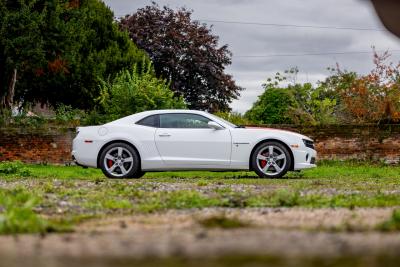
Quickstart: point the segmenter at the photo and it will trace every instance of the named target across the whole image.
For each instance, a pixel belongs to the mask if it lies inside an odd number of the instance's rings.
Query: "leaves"
[[[338,67],[333,70],[337,73],[331,77],[325,82],[324,86],[334,88],[335,91],[343,107],[342,121],[354,123],[396,123],[400,121],[400,65],[395,65],[387,61],[390,56],[387,52],[379,55],[375,52],[373,60],[375,67],[368,75],[356,75],[355,73],[343,72]]]
[[[400,64],[386,63],[390,56],[387,52],[379,55],[375,52],[373,60],[375,67],[368,75],[358,75],[354,72],[342,71],[338,65],[334,68],[329,68],[333,73],[315,88],[310,84],[300,84],[296,83],[297,68],[293,68],[283,74],[277,73],[273,79],[269,78],[263,86],[265,91],[254,105],[245,115],[248,119],[258,123],[290,123],[307,125],[343,123],[354,123],[358,124],[369,123],[400,123]],[[281,83],[286,83],[292,81],[284,86],[280,86]]]
[[[190,108],[213,111],[225,111],[230,110],[229,105],[233,99],[237,99],[242,88],[236,85],[232,77],[225,73],[225,67],[231,64],[231,53],[226,45],[219,47],[218,42],[218,37],[212,34],[211,29],[205,25],[191,19],[192,11],[182,8],[176,11],[167,7],[161,8],[153,2],[153,5],[140,9],[135,14],[122,18],[121,27],[129,32],[129,36],[138,46],[146,51],[154,63],[154,67],[157,75],[171,82],[171,88],[177,96],[182,96]]]
[[[9,81],[11,72],[14,68],[18,68],[18,76],[16,86],[16,97],[15,102],[38,102],[56,106],[61,103],[75,108],[90,109],[95,105],[94,99],[99,96],[99,80],[109,77],[114,78],[122,69],[132,69],[135,64],[149,59],[145,52],[137,48],[126,32],[120,31],[114,19],[113,13],[102,1],[96,0],[79,1],[71,0],[26,0],[22,1],[0,1],[0,98]]]
[[[266,83],[262,84],[265,90],[258,100],[253,106],[245,115],[247,119],[256,123],[267,124],[292,124],[307,125],[328,124],[335,123],[336,100],[328,97],[324,88],[319,87],[315,88],[309,83],[301,84],[297,83],[297,75],[299,71],[297,67],[289,69],[282,74],[278,72],[273,79],[268,78]],[[283,86],[280,83],[286,83],[290,80],[290,83]]]
[[[265,124],[279,124],[292,123],[291,119],[288,116],[288,112],[290,107],[298,107],[292,91],[285,88],[275,88],[271,86],[268,86],[258,100],[248,112],[246,112],[245,117],[252,121],[256,123]]]
[[[174,96],[173,92],[169,89],[169,85],[165,80],[161,80],[155,77],[151,72],[151,64],[146,67],[139,69],[136,65],[133,71],[124,70],[117,75],[117,77],[110,82],[102,81],[101,92],[100,97],[97,99],[100,106],[104,111],[105,113],[109,115],[111,120],[136,113],[148,110],[179,108],[185,108],[185,105],[182,99]],[[142,70],[146,68],[146,72]]]

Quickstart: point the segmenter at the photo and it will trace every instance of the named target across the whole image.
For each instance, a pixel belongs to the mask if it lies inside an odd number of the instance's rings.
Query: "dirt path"
[[[127,266],[131,263],[146,259],[146,264],[142,262],[137,266],[149,266],[149,259],[170,259],[175,257],[208,260],[219,257],[229,256],[276,257],[288,259],[331,258],[353,257],[357,258],[390,256],[400,260],[400,233],[382,233],[372,230],[376,225],[389,217],[392,209],[318,209],[312,210],[296,209],[212,209],[181,211],[170,211],[165,213],[90,221],[78,227],[76,233],[47,235],[43,237],[29,235],[0,237],[0,266],[11,267],[26,264],[33,266],[71,266],[71,261],[76,266]],[[199,223],[205,218],[212,218],[222,216],[248,223],[247,227],[235,229],[206,228]]]

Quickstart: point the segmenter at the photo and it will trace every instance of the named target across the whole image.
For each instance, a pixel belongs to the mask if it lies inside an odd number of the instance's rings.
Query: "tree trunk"
[[[18,69],[14,68],[8,87],[8,89],[5,95],[2,97],[1,102],[1,106],[5,108],[6,109],[11,109],[14,101],[15,87],[17,79],[17,70]]]

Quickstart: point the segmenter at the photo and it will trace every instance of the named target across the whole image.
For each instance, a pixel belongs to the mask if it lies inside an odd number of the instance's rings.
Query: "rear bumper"
[[[81,164],[77,161],[74,155],[72,155],[72,162],[76,165],[84,168],[88,168],[88,167]]]
[[[71,154],[72,157],[75,164],[84,167],[92,167],[96,168],[97,166],[97,157],[99,149],[100,144],[99,143],[94,141],[93,143],[85,143],[84,140],[83,140],[76,138],[73,141],[73,148]]]

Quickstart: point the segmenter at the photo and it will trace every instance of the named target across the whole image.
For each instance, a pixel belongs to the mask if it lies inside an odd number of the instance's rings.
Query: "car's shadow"
[[[283,177],[279,178],[261,178],[252,172],[227,172],[229,173],[223,172],[194,172],[189,171],[185,172],[167,172],[151,173],[147,173],[142,179],[157,180],[169,179],[176,180],[202,180],[200,179],[209,180],[238,180],[242,179],[255,180],[291,180],[306,179],[303,173],[289,173]]]

